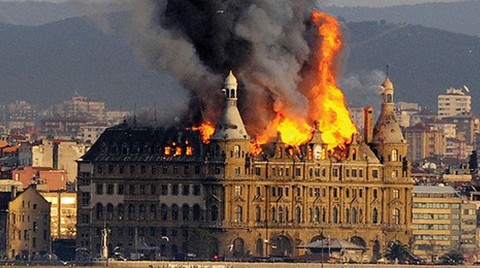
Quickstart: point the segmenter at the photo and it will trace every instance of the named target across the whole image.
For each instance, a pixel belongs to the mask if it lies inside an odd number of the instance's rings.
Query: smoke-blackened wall
[[[130,4],[133,8],[132,23],[133,27],[131,33],[138,46],[140,55],[150,64],[159,70],[173,75],[183,87],[190,92],[190,108],[187,115],[194,124],[201,120],[216,120],[221,110],[222,97],[220,87],[224,78],[231,68],[240,81],[240,108],[249,132],[253,136],[262,131],[277,110],[286,110],[288,114],[296,114],[305,118],[307,101],[298,89],[301,78],[300,72],[309,58],[310,50],[306,36],[306,24],[315,1],[311,0],[180,0],[163,1],[131,0]],[[259,114],[266,115],[259,118]]]

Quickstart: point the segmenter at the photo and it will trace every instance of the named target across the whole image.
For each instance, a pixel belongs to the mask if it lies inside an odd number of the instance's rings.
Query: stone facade
[[[111,251],[116,248],[126,253],[142,252],[155,258],[154,250],[163,256],[193,253],[204,259],[217,255],[239,258],[250,256],[298,256],[305,253],[296,247],[324,237],[344,239],[367,248],[367,259],[379,259],[389,241],[398,240],[406,244],[410,241],[411,204],[413,183],[409,175],[409,165],[406,159],[408,146],[389,110],[393,95],[393,84],[389,89],[380,119],[372,133],[372,144],[367,144],[358,136],[354,136],[352,142],[343,153],[343,157],[335,157],[327,148],[319,130],[314,127],[312,140],[298,148],[287,146],[280,137],[265,146],[263,155],[255,156],[250,151],[251,141],[246,131],[236,105],[237,90],[235,77],[230,73],[225,82],[225,108],[214,134],[208,143],[203,143],[198,132],[179,127],[169,129],[138,127],[125,124],[107,129],[87,153],[78,162],[78,226],[77,247],[87,247],[94,256],[99,255],[102,243],[101,229],[109,228],[108,245]],[[398,129],[393,138],[387,136]]]

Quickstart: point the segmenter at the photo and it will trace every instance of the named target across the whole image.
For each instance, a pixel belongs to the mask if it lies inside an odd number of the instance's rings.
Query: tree
[[[440,257],[440,262],[441,264],[450,265],[458,265],[462,264],[464,260],[463,255],[462,253],[456,250],[451,250]]]
[[[399,241],[391,241],[388,245],[384,254],[384,257],[388,260],[389,260],[393,262],[398,262],[402,263],[406,262],[407,258],[407,247]]]
[[[218,255],[218,240],[208,231],[203,229],[195,228],[191,230],[188,241],[188,247],[189,253],[195,253],[198,258],[203,259],[211,259],[214,255]]]
[[[405,263],[419,263],[422,261],[419,257],[415,256],[407,246],[400,242],[401,241],[395,240],[397,241],[391,241],[388,245],[384,254],[384,257],[388,260],[392,262]]]

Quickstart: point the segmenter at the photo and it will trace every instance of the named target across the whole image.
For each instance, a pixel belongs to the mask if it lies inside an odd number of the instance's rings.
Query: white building
[[[438,113],[439,117],[446,117],[453,116],[470,113],[471,109],[471,97],[465,94],[465,89],[448,88],[446,94],[438,95]]]

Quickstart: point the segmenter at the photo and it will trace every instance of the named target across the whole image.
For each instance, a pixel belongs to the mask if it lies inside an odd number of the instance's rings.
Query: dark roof
[[[8,209],[8,204],[12,199],[12,193],[10,192],[0,192],[0,210],[4,210]]]
[[[79,161],[143,161],[141,162],[149,161],[198,161],[203,159],[204,148],[199,131],[195,131],[180,127],[161,128],[128,126],[128,124],[120,124],[120,125],[106,129],[88,151]],[[182,148],[182,154],[174,157],[173,153],[169,155],[164,155],[164,148],[168,146],[172,147],[172,152],[178,147]],[[185,155],[186,147],[190,147],[194,150],[192,155]]]
[[[338,250],[344,249],[363,250],[365,249],[365,247],[352,243],[342,239],[332,238],[331,239],[325,238],[326,239],[317,240],[308,244],[298,246],[298,248],[317,249],[328,248],[333,250],[337,249]]]

